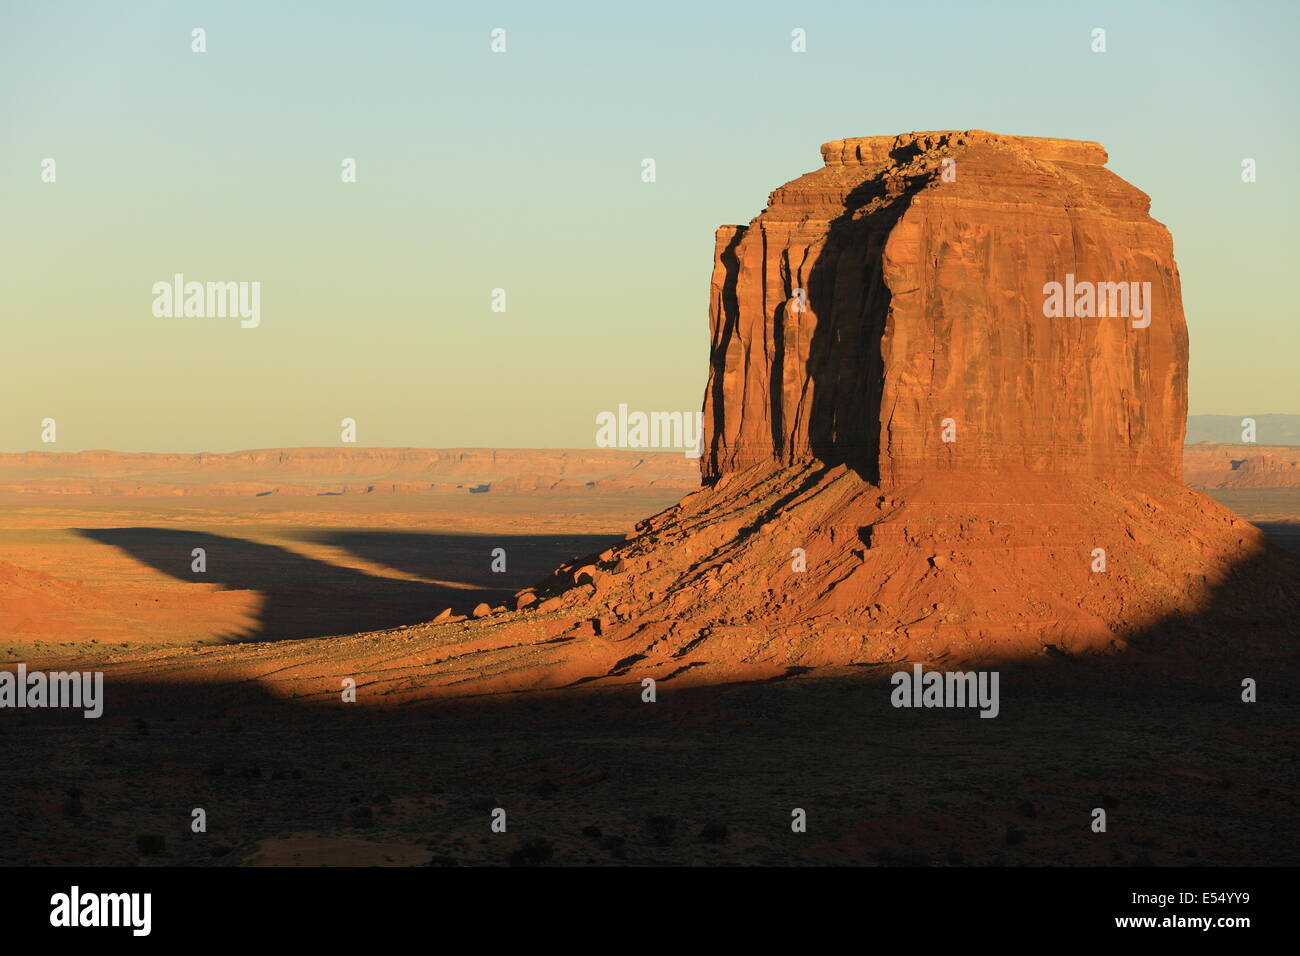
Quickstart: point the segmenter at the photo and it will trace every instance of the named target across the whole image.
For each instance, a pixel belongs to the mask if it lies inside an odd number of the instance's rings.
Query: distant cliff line
[[[187,454],[103,451],[0,453],[0,494],[39,495],[45,494],[156,497],[193,496],[236,497],[572,492],[631,492],[643,489],[677,489],[684,493],[699,486],[699,462],[679,453],[572,449],[453,449],[312,447]],[[1203,442],[1184,446],[1183,464],[1186,483],[1196,488],[1300,487],[1300,447]]]
[[[105,450],[0,454],[0,494],[95,494],[141,496],[234,496],[364,494],[408,494],[614,490],[667,487],[687,491],[698,484],[699,464],[678,453],[641,451],[506,449],[457,449],[310,447],[195,454],[114,452]]]

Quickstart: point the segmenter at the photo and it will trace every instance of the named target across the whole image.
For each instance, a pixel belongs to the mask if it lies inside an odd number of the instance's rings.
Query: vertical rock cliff
[[[746,227],[724,226],[718,231],[711,297],[712,363],[705,403],[708,444],[702,470],[707,481],[763,461],[848,463],[869,480],[886,485],[927,474],[1015,470],[1068,475],[1179,474],[1186,401],[1187,334],[1170,234],[1149,215],[1149,197],[1103,167],[1108,156],[1099,144],[966,131],[845,139],[822,146],[825,166],[773,191],[766,209]],[[1043,314],[1051,281],[1077,291],[1058,317]]]

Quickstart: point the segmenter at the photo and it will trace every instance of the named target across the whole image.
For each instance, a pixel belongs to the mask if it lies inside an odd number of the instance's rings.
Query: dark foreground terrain
[[[7,770],[0,782],[3,863],[210,865],[271,864],[579,864],[1236,865],[1300,863],[1295,841],[1300,715],[1265,682],[1261,703],[1239,703],[1232,674],[1214,691],[1161,682],[1159,672],[1105,690],[1104,666],[1066,661],[1002,672],[1002,715],[989,721],[970,711],[893,709],[881,676],[808,678],[674,691],[666,684],[656,704],[642,704],[636,688],[598,694],[568,693],[422,709],[409,715],[301,711],[231,688],[228,696],[142,691],[135,716],[75,725],[5,721],[0,747]],[[490,816],[497,806],[506,810],[507,832],[491,833]],[[208,833],[190,833],[191,812],[206,810]],[[1089,830],[1096,807],[1106,809],[1107,833]],[[807,833],[790,830],[795,807],[807,811]]]

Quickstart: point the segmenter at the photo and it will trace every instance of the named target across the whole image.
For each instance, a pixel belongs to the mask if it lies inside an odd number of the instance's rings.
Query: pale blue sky
[[[0,16],[0,254],[5,348],[0,355],[0,450],[107,448],[172,452],[337,443],[341,417],[358,419],[360,445],[592,447],[596,413],[617,408],[698,409],[704,389],[713,229],[756,216],[773,188],[819,165],[818,144],[833,138],[951,128],[1100,140],[1110,152],[1110,168],[1153,196],[1153,214],[1173,231],[1192,340],[1191,412],[1241,414],[1300,411],[1295,367],[1300,339],[1294,282],[1299,204],[1295,3],[564,3],[6,3]],[[262,282],[262,326],[243,331],[234,320],[153,318],[150,286],[180,271],[195,279],[248,279]],[[58,419],[59,445],[40,444],[40,419]],[[358,184],[339,182],[342,158],[357,158]],[[489,53],[491,28],[506,28],[508,53]],[[1240,182],[1242,157],[1259,161],[1258,183]],[[209,52],[190,53],[190,30],[205,27]],[[492,288],[507,289],[508,313],[489,311]],[[658,182],[640,182],[641,158],[657,160]],[[43,158],[56,158],[57,184],[39,182]],[[790,52],[792,28],[807,30],[808,53]],[[1107,53],[1090,52],[1092,28],[1107,29]]]

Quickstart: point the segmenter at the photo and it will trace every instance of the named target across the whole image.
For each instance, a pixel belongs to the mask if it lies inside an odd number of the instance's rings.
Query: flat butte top
[[[982,130],[914,132],[889,136],[854,137],[830,141],[822,145],[821,152],[826,165],[875,165],[907,159],[920,153],[983,144],[996,144],[1023,151],[1030,156],[1040,160],[1098,166],[1106,165],[1108,155],[1104,147],[1097,142],[1054,138],[1005,135]]]
[[[1003,135],[981,130],[912,132],[896,135],[847,138],[824,143],[821,148],[824,165],[773,190],[759,219],[776,228],[828,221],[854,209],[870,213],[904,192],[930,192],[941,186],[948,197],[979,206],[989,203],[1027,207],[1084,208],[1124,222],[1149,221],[1150,196],[1104,167],[1109,155],[1097,142],[1053,138]],[[739,227],[723,227],[733,232]]]

